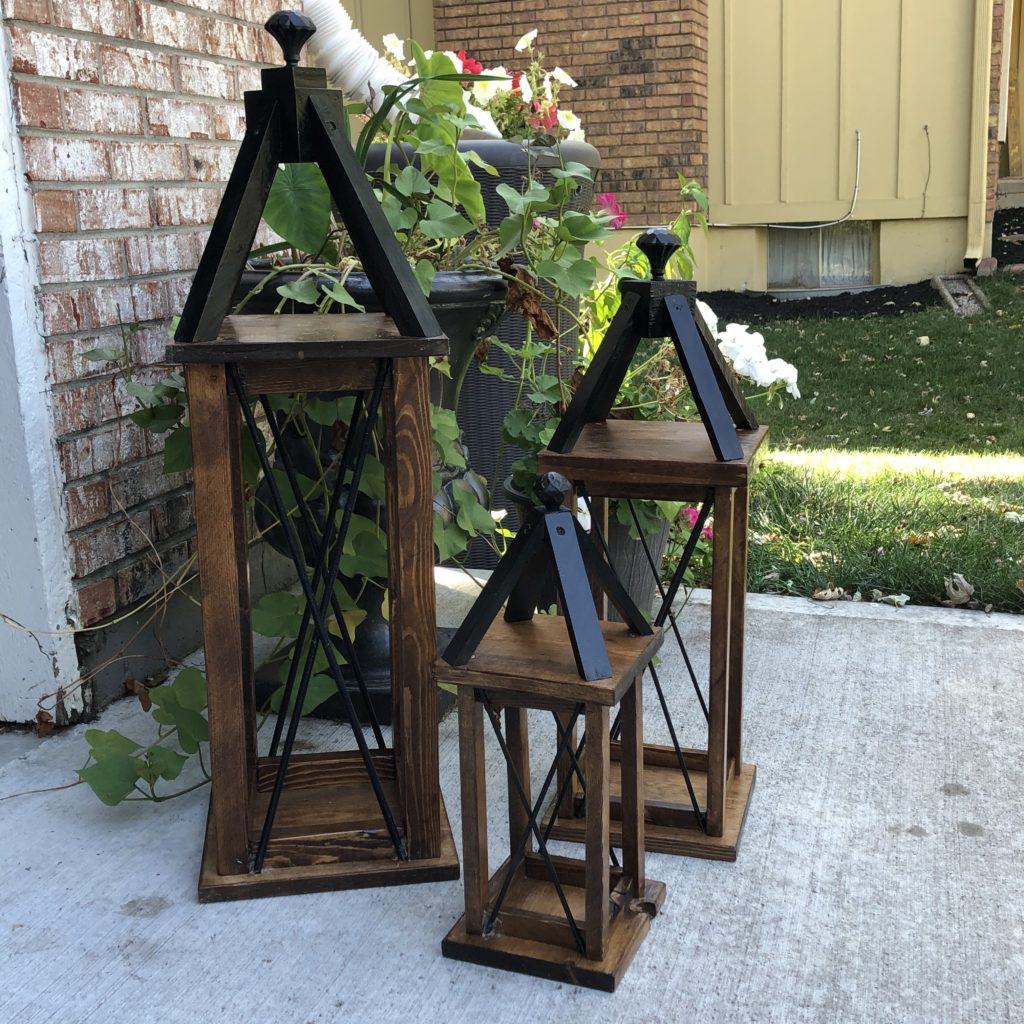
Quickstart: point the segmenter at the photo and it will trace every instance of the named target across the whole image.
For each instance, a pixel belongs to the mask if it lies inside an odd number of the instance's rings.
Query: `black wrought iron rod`
[[[284,527],[292,560],[297,568],[305,599],[312,611],[316,631],[324,645],[331,672],[340,673],[323,615],[305,572],[305,561],[285,508],[283,499],[274,479],[264,439],[255,420],[237,366],[229,364],[228,373],[233,388],[239,400],[243,416],[254,443],[261,468],[267,479],[276,513]],[[298,716],[293,716],[274,782],[254,864],[254,872],[261,871],[281,794],[298,723]],[[362,730],[355,730],[354,734],[378,804],[397,855],[402,860],[407,859],[406,844],[398,829]],[[375,417],[390,361],[378,368],[378,379],[371,402],[373,409],[367,420],[370,425]],[[299,708],[305,697],[301,687],[295,701]]]
[[[343,482],[347,472],[346,464],[342,463],[332,493],[325,520],[321,522],[314,514],[301,489],[292,458],[283,439],[273,411],[266,396],[261,394],[258,399],[263,407],[302,520],[309,535],[317,545],[317,549],[311,586],[315,594],[322,581],[326,585],[331,609],[336,618],[345,655],[352,668],[357,686],[364,701],[378,748],[384,751],[386,744],[375,711],[370,700],[364,677],[358,661],[341,607],[334,590],[334,578],[324,578],[327,557],[331,549],[331,527],[337,508],[334,500],[344,489]],[[339,691],[348,684],[343,678],[334,680]],[[359,718],[350,722],[353,728],[363,728]]]
[[[538,843],[538,851],[544,859],[579,953],[585,953],[585,942],[567,900],[556,870],[548,852],[546,842],[537,823],[549,788],[556,774],[558,762],[566,745],[566,739],[570,734],[583,709],[581,703],[574,706],[572,718],[558,747],[536,803],[532,806],[519,776],[496,718],[496,713],[485,690],[479,690],[489,720],[507,764],[509,778],[521,803],[528,816],[528,824],[511,857],[502,886],[485,922],[484,933],[488,934],[492,931],[510,887],[513,878],[524,855],[527,842],[532,832]]]
[[[640,527],[639,517],[632,499],[628,499],[628,506],[642,545],[644,553],[662,601],[660,612],[667,602],[669,609],[668,618],[693,687],[706,721],[709,721],[709,711],[678,626],[677,617],[671,610],[674,599],[669,600],[667,592],[661,580],[659,569],[655,562],[646,537]],[[696,523],[690,532],[697,528]]]
[[[655,625],[662,626],[670,611],[684,574],[692,558],[702,531],[713,506],[713,493],[709,488],[705,493],[705,497],[688,539],[667,590],[661,607],[655,619]]]
[[[669,732],[680,770],[683,777],[694,812],[701,830],[706,832],[706,819],[700,808],[685,761],[685,756],[678,739],[674,725],[667,704],[657,671],[654,666],[650,664],[649,669]]]
[[[362,393],[357,393],[341,457],[341,472],[337,478],[331,495],[329,515],[332,521],[336,514],[344,489],[344,480],[349,461],[350,453],[356,433],[356,426],[363,411],[363,400]],[[311,609],[305,604],[303,611],[282,699],[282,708],[288,708],[291,704],[291,696],[306,640],[306,635],[311,618]],[[270,747],[270,756],[276,756],[286,718],[286,714],[280,713],[277,717]],[[317,571],[319,571],[326,556],[326,539],[322,538],[321,545],[317,555]],[[315,578],[312,589],[316,590],[318,584]]]

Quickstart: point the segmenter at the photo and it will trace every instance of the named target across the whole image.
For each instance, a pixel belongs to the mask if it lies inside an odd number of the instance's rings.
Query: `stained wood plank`
[[[767,436],[767,427],[738,433],[743,458],[727,462],[717,460],[702,424],[661,421],[610,420],[586,425],[571,453],[561,454],[545,449],[539,454],[539,472],[557,471],[571,480],[585,484],[592,496],[633,497],[674,500],[679,496],[689,498],[706,486],[745,485],[756,465],[761,448]]]
[[[449,823],[443,805],[439,805],[442,828],[441,854],[437,858],[415,861],[380,860],[372,859],[341,863],[302,865],[279,869],[267,866],[261,874],[247,872],[225,875],[218,873],[216,866],[216,824],[211,814],[208,821],[199,886],[199,901],[206,903],[304,893],[313,893],[435,881],[451,881],[459,878],[459,862]]]
[[[319,359],[326,360],[363,359],[443,355],[448,351],[448,340],[440,333],[431,337],[408,336],[401,333],[391,318],[384,314],[297,314],[286,316],[267,314],[229,316],[224,319],[216,338],[208,341],[173,345],[168,348],[168,358],[183,362],[232,362],[243,364],[262,361]]]
[[[322,359],[307,359],[296,361],[289,359],[281,361],[246,363],[240,370],[249,395],[305,392],[370,390],[375,385],[377,361],[373,359],[348,359],[341,361]],[[391,387],[389,380],[384,387]]]
[[[526,707],[506,707],[503,712],[505,724],[505,737],[511,758],[507,767],[508,783],[508,810],[510,850],[516,846],[528,827],[528,814],[517,794],[513,779],[513,770],[518,778],[528,800],[532,803],[532,799],[527,712]],[[533,850],[534,840],[532,836],[527,840],[526,851]]]
[[[609,712],[606,706],[589,705],[586,710],[585,772],[587,783],[586,830],[585,858],[586,862],[586,899],[585,936],[587,957],[593,960],[602,960],[608,950],[610,915],[609,903],[610,885],[609,863],[610,847],[609,776],[610,769],[609,732]]]
[[[437,656],[432,499],[432,449],[427,361],[420,359],[396,359],[393,363],[393,390],[384,397],[385,421],[391,442],[387,471],[388,570],[394,741],[400,791],[405,810],[410,856],[418,859],[438,856],[440,840],[437,690],[432,669]]]
[[[193,472],[197,542],[207,674],[212,782],[211,813],[218,823],[216,846],[216,870],[223,875],[235,874],[248,864],[249,792],[255,765],[249,762],[255,751],[254,718],[246,712],[251,703],[248,647],[252,638],[242,630],[247,621],[248,586],[243,523],[236,513],[239,481],[237,419],[231,414],[223,366],[195,366],[187,369],[186,382],[195,458]]]
[[[634,636],[623,623],[602,622],[601,627],[613,673],[609,680],[586,681],[579,677],[563,621],[559,617],[539,615],[529,622],[508,623],[499,618],[492,625],[467,666],[454,667],[439,659],[436,666],[437,679],[461,686],[481,687],[499,695],[507,692],[510,701],[518,697],[535,707],[534,699],[551,701],[554,707],[588,701],[610,706],[617,702],[625,688],[650,660],[662,643],[663,635],[657,628],[651,636]]]
[[[484,736],[483,707],[476,699],[472,689],[466,688],[458,692],[458,709],[460,772],[462,815],[463,878],[466,928],[472,934],[482,934],[483,915],[489,901],[488,872],[486,769],[484,758]]]
[[[621,704],[622,735],[620,757],[620,809],[624,874],[631,879],[632,896],[639,898],[645,887],[644,831],[645,827],[645,799],[643,745],[643,708],[642,703],[643,679],[639,676],[623,697]]]
[[[715,488],[714,502],[715,514],[715,540],[713,554],[710,626],[708,754],[707,831],[710,836],[721,836],[724,826],[726,787],[728,778],[727,747],[730,677],[730,616],[732,605],[733,512],[735,496],[733,488]]]
[[[290,790],[368,781],[366,769],[359,751],[343,751],[330,753],[292,754],[284,782],[285,787]],[[262,792],[271,790],[280,761],[280,757],[260,757],[257,766],[257,791]],[[372,753],[371,758],[382,781],[393,781],[396,777],[394,754],[390,751]]]
[[[738,488],[734,495],[732,538],[731,592],[729,664],[729,705],[727,719],[727,754],[729,773],[734,774],[741,770],[742,756],[745,622],[747,594],[748,517],[749,495],[747,488]]]

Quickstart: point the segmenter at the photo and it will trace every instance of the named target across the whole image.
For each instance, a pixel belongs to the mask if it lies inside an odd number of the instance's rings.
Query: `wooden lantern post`
[[[246,93],[247,130],[168,357],[185,365],[193,448],[196,523],[208,685],[212,790],[199,893],[203,901],[457,878],[459,865],[439,788],[436,689],[433,677],[435,641],[428,357],[447,353],[445,340],[342,130],[346,116],[341,95],[328,89],[324,70],[297,67],[300,50],[315,28],[305,15],[289,12],[273,16],[266,25],[284,49],[286,66],[262,71],[262,90]],[[363,315],[229,316],[230,306],[279,164],[317,162],[386,313]],[[394,726],[390,748],[374,719],[375,744],[366,740],[341,664],[354,658],[351,638],[340,614],[335,635],[325,619],[337,606],[334,590],[362,470],[376,428],[384,440]],[[280,719],[267,755],[258,751],[247,559],[246,515],[239,447],[242,429],[251,436],[307,602]],[[266,429],[278,440],[280,426],[268,397],[276,393],[343,391],[356,395],[327,510],[312,508],[301,496],[285,446],[277,445],[298,511],[286,507],[267,453]],[[346,708],[357,749],[317,754],[293,754],[295,736],[316,653],[324,658]]]

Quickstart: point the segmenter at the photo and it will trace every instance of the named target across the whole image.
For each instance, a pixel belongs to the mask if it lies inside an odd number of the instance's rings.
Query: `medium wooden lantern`
[[[646,837],[647,850],[722,860],[735,860],[757,768],[742,759],[743,662],[746,583],[748,485],[768,431],[759,425],[700,313],[691,312],[692,283],[664,280],[664,267],[680,241],[668,232],[655,229],[638,242],[652,264],[652,280],[622,282],[622,304],[549,446],[539,457],[539,470],[565,474],[587,500],[613,498],[630,503],[643,499],[689,502],[700,510],[670,585],[661,587],[658,568],[646,552],[661,599],[654,623],[673,630],[708,731],[707,749],[682,748],[656,666],[648,667],[672,744],[644,746]],[[641,339],[671,337],[701,417],[701,423],[609,419],[614,400]],[[706,700],[672,615],[672,605],[703,528],[713,511],[714,527],[708,696]],[[553,808],[552,835],[582,842],[586,829],[577,812],[578,799],[566,799]],[[612,801],[618,805],[620,745],[613,741]],[[600,536],[600,518],[595,507],[593,519]]]
[[[346,116],[341,95],[328,89],[324,70],[297,67],[301,47],[316,29],[305,15],[289,12],[273,16],[266,26],[283,48],[287,66],[262,71],[262,90],[246,93],[247,130],[168,357],[185,365],[193,443],[196,522],[208,685],[212,789],[199,892],[202,901],[458,878],[458,861],[439,788],[436,691],[433,675],[435,642],[428,357],[447,352],[446,341],[342,131]],[[289,162],[318,162],[385,313],[379,315],[229,316],[230,307],[277,168]],[[318,649],[346,709],[357,749],[321,754],[293,754],[300,712],[282,712],[267,755],[258,753],[247,569],[246,519],[240,461],[240,428],[249,431],[307,603],[282,707],[301,709]],[[394,721],[390,747],[375,720],[373,742],[368,743],[341,663],[356,656],[342,615],[337,637],[325,622],[337,599],[334,588],[362,470],[379,419],[384,448],[387,526],[392,539],[388,554]],[[348,392],[355,397],[327,508],[311,507],[303,498],[284,444],[277,447],[299,514],[290,516],[268,458],[264,428],[278,439],[280,426],[267,396],[308,391]],[[266,414],[265,425],[258,422],[254,405]]]

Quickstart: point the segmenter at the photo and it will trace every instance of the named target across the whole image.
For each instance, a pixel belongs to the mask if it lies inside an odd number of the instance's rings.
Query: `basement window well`
[[[869,221],[848,221],[828,226],[802,229],[769,226],[768,263],[768,291],[840,291],[873,286],[873,223]]]

